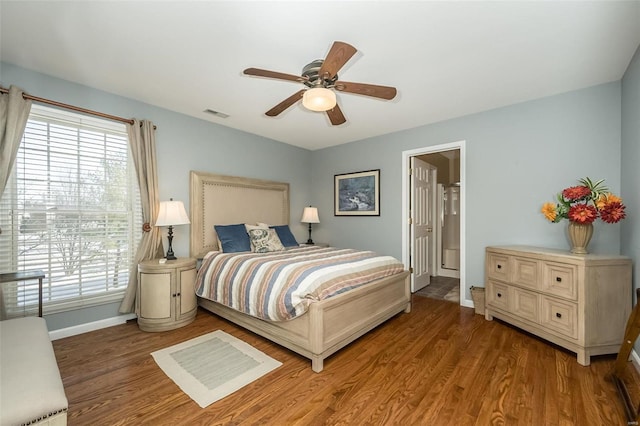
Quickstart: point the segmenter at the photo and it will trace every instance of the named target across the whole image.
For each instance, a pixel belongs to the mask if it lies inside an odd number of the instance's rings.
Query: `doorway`
[[[466,294],[465,275],[465,196],[466,189],[465,180],[465,141],[449,143],[402,152],[402,178],[403,260],[406,268],[415,272],[416,266],[429,261],[430,283],[459,283],[460,305],[472,307],[472,302]],[[437,190],[429,198],[430,205],[426,209],[434,211],[434,229],[429,259],[423,259],[421,254],[424,250],[416,251],[416,247],[420,247],[414,234],[413,217],[416,207],[411,205],[413,197],[411,169],[416,158],[436,169]],[[412,274],[412,292],[416,289],[414,281],[414,274]]]

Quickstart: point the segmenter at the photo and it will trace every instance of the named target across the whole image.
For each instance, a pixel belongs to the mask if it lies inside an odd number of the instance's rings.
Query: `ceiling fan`
[[[302,99],[305,108],[315,111],[326,111],[332,125],[339,125],[345,123],[346,119],[336,102],[335,91],[358,94],[387,100],[391,100],[396,96],[397,90],[393,87],[350,82],[338,80],[338,72],[358,50],[345,42],[335,41],[325,59],[315,60],[304,67],[300,76],[255,68],[248,68],[243,71],[244,74],[254,76],[299,82],[308,87],[300,90],[281,102],[265,113],[268,116],[273,117],[278,115]]]

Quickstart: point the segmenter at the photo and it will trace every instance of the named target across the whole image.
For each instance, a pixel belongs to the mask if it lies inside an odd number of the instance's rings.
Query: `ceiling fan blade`
[[[333,126],[334,125],[340,125],[346,122],[346,119],[338,105],[337,104],[331,109],[326,111],[329,118]]]
[[[341,81],[337,81],[335,84],[335,89],[339,91],[369,96],[389,100],[393,99],[396,96],[397,92],[396,88],[387,86],[374,85],[361,83],[357,83]]]
[[[302,89],[280,103],[275,106],[264,114],[268,115],[266,116],[274,117],[278,115],[291,106],[302,99],[302,97],[305,91],[306,90]]]
[[[357,51],[357,49],[347,43],[336,41],[332,46],[323,63],[318,73],[320,77],[329,80],[333,79],[336,74]]]
[[[270,78],[276,79],[293,81],[300,82],[304,82],[306,78],[299,76],[283,73],[272,71],[255,68],[248,68],[243,71],[244,74],[254,76]]]

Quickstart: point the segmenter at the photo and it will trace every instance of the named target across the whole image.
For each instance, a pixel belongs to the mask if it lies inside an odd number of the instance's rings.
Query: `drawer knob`
[[[499,298],[503,296],[502,295],[501,293],[497,293],[497,297]]]
[[[563,281],[562,280],[562,278],[560,277],[556,277],[556,281],[559,282]]]
[[[498,264],[497,267],[497,269],[501,269],[502,267],[502,265]]]
[[[563,317],[562,316],[562,314],[560,313],[556,313],[556,317],[559,318]]]

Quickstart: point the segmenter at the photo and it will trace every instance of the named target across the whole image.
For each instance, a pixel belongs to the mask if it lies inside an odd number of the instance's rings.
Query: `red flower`
[[[608,203],[601,209],[600,214],[602,220],[607,223],[616,223],[618,222],[626,217],[625,210],[625,206],[620,202],[615,201]]]
[[[613,195],[603,183],[604,179],[593,181],[588,177],[579,179],[579,186],[567,187],[556,195],[556,202],[548,202],[543,205],[542,212],[549,221],[555,223],[559,222],[563,219],[567,219],[572,222],[580,224],[591,224],[599,217],[606,223],[617,223],[626,217],[625,206],[620,197]]]
[[[566,199],[570,201],[577,201],[582,199],[590,195],[591,191],[589,187],[583,186],[576,186],[567,188],[562,191],[562,196]]]
[[[584,204],[576,204],[571,206],[568,212],[568,216],[569,220],[582,224],[593,223],[597,217],[598,213],[595,207],[590,205]]]

